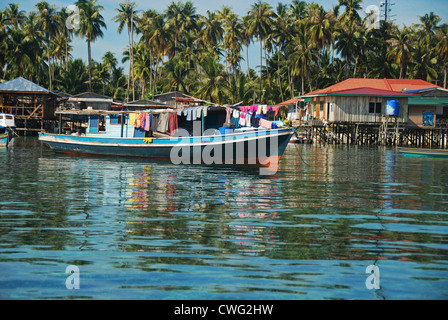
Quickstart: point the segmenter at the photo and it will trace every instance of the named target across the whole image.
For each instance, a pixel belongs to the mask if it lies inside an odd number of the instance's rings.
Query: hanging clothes
[[[169,134],[173,134],[178,128],[178,117],[176,113],[169,113]]]
[[[239,123],[240,126],[245,126],[246,124],[246,113],[241,112],[240,114]]]
[[[248,112],[245,117],[245,126],[250,127],[251,125],[251,116]]]
[[[239,128],[240,126],[239,122],[240,120],[240,113],[237,109],[233,110],[231,121],[230,123],[234,125],[235,128]]]
[[[156,132],[158,128],[158,126],[159,114],[152,114],[152,117],[150,126],[150,130],[154,132]]]
[[[202,115],[203,117],[207,117],[208,107],[209,106],[204,106],[206,107],[202,107],[201,112],[202,110]]]
[[[226,108],[226,118],[225,122],[227,123],[231,123],[231,119],[232,109],[227,107]]]
[[[257,117],[257,115],[253,115],[251,121],[251,126],[257,128],[261,125],[259,125],[260,121],[260,117],[259,114]]]
[[[135,126],[136,118],[136,114],[134,113],[129,113],[129,119],[128,124],[132,126]]]
[[[140,128],[140,124],[141,126],[140,121],[141,121],[140,118],[140,113],[137,113],[135,116],[135,126],[136,128]]]
[[[151,114],[147,113],[145,116],[145,123],[144,130],[146,131],[150,131],[151,119]]]
[[[168,125],[169,121],[169,117],[168,113],[161,113],[159,116],[158,122],[158,126],[157,131],[162,132],[164,133],[168,131],[169,127]]]
[[[145,128],[146,115],[145,113],[141,113],[140,116],[140,128],[143,129]]]
[[[274,117],[276,117],[279,111],[279,108],[281,107],[276,106],[274,107],[272,107],[272,108],[274,112]]]

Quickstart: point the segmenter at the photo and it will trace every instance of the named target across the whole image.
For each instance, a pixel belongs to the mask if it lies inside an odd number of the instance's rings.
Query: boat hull
[[[0,133],[0,148],[6,148],[11,140],[12,140],[12,133],[11,133],[7,131],[3,133]]]
[[[294,132],[288,129],[280,130],[267,130],[247,133],[245,132],[226,135],[191,137],[153,138],[103,138],[84,136],[72,136],[43,133],[39,135],[39,140],[47,144],[56,152],[71,154],[146,158],[170,160],[174,163],[239,164],[246,164],[269,165],[273,162],[278,162]]]
[[[444,149],[432,149],[412,148],[398,148],[398,150],[402,155],[410,157],[429,157],[444,158],[448,158],[448,150]]]

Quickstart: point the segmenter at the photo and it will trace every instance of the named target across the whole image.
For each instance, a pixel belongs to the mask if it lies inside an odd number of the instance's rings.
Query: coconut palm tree
[[[448,64],[447,66],[448,58],[448,24],[443,24],[437,31],[438,42],[437,47],[437,51],[439,52],[439,56],[443,61],[443,75],[444,73],[443,84],[444,88],[447,88],[447,74]]]
[[[340,21],[355,21],[358,23],[360,23],[362,19],[361,18],[358,12],[358,11],[362,9],[361,4],[364,1],[360,0],[338,0],[339,6],[345,6],[345,10],[344,11],[339,18]]]
[[[130,60],[129,73],[127,95],[128,98],[129,94],[129,82],[132,78],[132,86],[133,100],[135,100],[135,81],[133,72],[134,70],[133,63],[134,65],[133,53],[134,43],[133,38],[134,32],[138,31],[137,26],[139,19],[137,10],[135,10],[136,6],[137,6],[135,2],[128,1],[119,3],[119,7],[114,10],[119,11],[117,15],[113,17],[114,21],[119,23],[118,32],[120,35],[126,25],[127,28],[129,44],[128,48]]]
[[[310,91],[312,91],[312,85],[310,79],[310,66],[312,62],[317,60],[318,57],[316,49],[316,45],[306,27],[305,23],[303,23],[297,27],[299,27],[298,34],[292,39],[291,44],[293,47],[293,52],[290,56],[289,62],[292,68],[292,75],[301,77],[301,88],[302,92],[305,92],[305,79],[307,79],[310,87]]]
[[[260,44],[260,73],[259,77],[260,83],[260,95],[262,91],[262,69],[263,65],[262,60],[263,55],[264,39],[269,32],[272,25],[272,15],[273,17],[272,7],[268,4],[259,0],[257,3],[253,4],[248,12],[249,20],[249,31],[251,35],[258,37]]]
[[[211,12],[207,9],[206,15],[201,20],[202,24],[202,28],[199,33],[199,37],[198,42],[201,48],[214,48],[218,46],[221,42],[223,37],[224,30],[222,24],[219,20],[217,12]]]
[[[224,72],[223,67],[213,56],[209,56],[202,62],[201,67],[203,72],[202,75],[203,78],[201,82],[200,89],[196,93],[199,98],[219,104],[225,103],[226,99],[226,95],[229,91],[229,89]]]
[[[19,4],[17,4],[9,3],[7,7],[6,7],[4,11],[5,17],[3,21],[4,25],[8,25],[15,29],[19,29],[18,28],[23,26],[26,19],[26,12],[23,10],[19,10]]]
[[[80,16],[79,27],[76,31],[78,38],[85,37],[87,42],[88,48],[89,81],[89,90],[92,90],[92,70],[91,47],[91,42],[95,42],[98,38],[102,38],[104,34],[102,28],[108,29],[100,12],[104,8],[101,6],[96,4],[97,0],[78,0],[76,4],[80,10]]]
[[[170,46],[169,39],[172,38],[171,30],[166,28],[165,27],[165,17],[163,14],[159,14],[148,16],[144,14],[141,21],[142,26],[141,28],[143,33],[142,37],[143,41],[146,41],[147,45],[154,48],[156,53],[155,62],[154,78],[153,95],[156,94],[158,78],[159,78],[159,66],[163,58],[170,50]]]
[[[423,16],[419,17],[421,23],[416,25],[422,29],[422,37],[423,37],[428,47],[431,43],[431,40],[433,37],[438,27],[437,25],[441,20],[441,18],[433,12],[428,13],[430,14],[426,14]]]
[[[42,1],[35,5],[38,10],[39,25],[42,30],[46,36],[48,65],[49,85],[49,91],[53,90],[52,82],[51,59],[51,46],[52,38],[58,34],[60,30],[61,22],[60,17],[55,9],[54,5],[49,5],[46,1]]]
[[[389,41],[389,52],[387,56],[388,59],[392,59],[400,68],[400,73],[399,78],[402,79],[403,77],[403,73],[405,65],[409,62],[412,63],[413,61],[412,50],[412,46],[409,29],[406,27],[400,30],[398,28],[394,30],[392,37]]]

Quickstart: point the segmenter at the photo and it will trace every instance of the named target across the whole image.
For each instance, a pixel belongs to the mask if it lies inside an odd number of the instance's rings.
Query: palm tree
[[[393,34],[391,39],[389,41],[389,52],[387,56],[388,59],[392,59],[400,68],[400,74],[399,78],[402,79],[403,77],[403,73],[404,67],[407,62],[413,62],[412,50],[412,46],[409,34],[409,28],[405,27],[401,30],[397,29],[396,28]]]
[[[225,93],[228,93],[229,90],[225,76],[223,72],[223,66],[219,64],[217,60],[212,56],[210,56],[205,59],[201,65],[203,72],[203,80],[201,83],[200,89],[195,93],[202,99],[213,102],[219,104],[223,104],[226,99]]]
[[[425,41],[427,46],[429,46],[432,38],[434,35],[437,28],[437,24],[441,21],[441,18],[433,12],[428,13],[430,14],[425,14],[424,16],[420,17],[420,20],[421,24],[417,24],[418,27],[422,28],[423,33],[422,36],[423,37]]]
[[[202,18],[202,24],[203,26],[199,34],[199,42],[202,48],[216,48],[221,41],[223,37],[224,30],[221,23],[218,19],[218,16],[216,12],[211,12],[207,9],[207,16]]]
[[[103,37],[103,33],[102,28],[107,28],[103,16],[99,13],[104,8],[101,6],[96,4],[97,0],[78,0],[76,4],[80,10],[80,16],[79,27],[77,31],[78,38],[85,37],[88,45],[88,54],[89,76],[89,90],[92,90],[92,70],[91,47],[91,42],[93,42],[99,37]]]
[[[129,95],[129,79],[132,79],[133,83],[132,84],[133,100],[135,100],[135,83],[133,71],[134,70],[133,63],[134,65],[133,52],[134,44],[133,37],[134,31],[137,31],[137,24],[139,19],[137,11],[135,8],[137,6],[135,2],[128,1],[119,3],[119,8],[115,9],[119,13],[113,17],[114,21],[119,23],[118,32],[120,35],[125,25],[127,27],[129,44],[128,48],[130,60],[129,73],[128,83],[127,98]]]
[[[69,43],[71,42],[74,29],[69,28],[64,24],[63,30],[61,33],[63,36],[65,40],[65,44],[66,48],[65,51],[66,55],[65,60],[65,65],[66,69],[68,68],[69,52]],[[60,21],[63,22],[67,21],[68,18],[69,20],[70,15],[67,11],[66,8],[62,8],[60,12],[59,11]]]
[[[49,81],[49,90],[51,91],[53,88],[52,84],[51,59],[50,57],[51,53],[51,44],[52,38],[58,34],[60,29],[61,22],[60,17],[56,11],[53,5],[49,5],[46,1],[42,1],[35,5],[39,12],[38,16],[40,28],[43,30],[46,36],[47,48],[48,67]]]
[[[174,55],[177,53],[179,37],[180,37],[181,27],[182,12],[184,5],[180,2],[177,3],[177,5],[174,1],[170,3],[168,7],[165,11],[166,21],[166,28],[170,28],[175,31],[174,32]]]
[[[257,36],[260,42],[260,95],[262,91],[262,69],[263,65],[262,60],[263,55],[262,51],[264,46],[264,39],[269,32],[272,24],[272,18],[273,14],[271,6],[268,4],[259,0],[257,3],[253,4],[251,8],[248,12],[249,18],[249,31],[252,35]]]
[[[242,20],[243,33],[242,34],[242,43],[245,45],[246,49],[246,55],[247,73],[248,78],[250,75],[249,56],[249,45],[251,44],[252,38],[252,34],[250,33],[249,26],[251,18],[250,16],[244,16]]]
[[[12,26],[12,28],[17,29],[20,27],[22,27],[24,23],[26,18],[25,11],[23,10],[19,10],[19,4],[8,3],[8,8],[7,6],[4,11],[5,17],[3,23],[6,25]]]
[[[241,52],[241,44],[243,36],[242,24],[240,20],[237,15],[234,14],[228,17],[225,28],[226,33],[224,39],[225,47],[229,48],[228,49],[228,53],[226,59],[230,64],[232,68],[235,82],[237,77],[237,67],[242,59],[240,54]]]
[[[165,16],[161,14],[157,14],[151,18],[147,17],[142,20],[143,27],[142,28],[143,35],[142,37],[143,41],[146,41],[148,46],[154,47],[156,51],[156,59],[155,66],[154,77],[153,96],[156,92],[157,88],[158,77],[159,71],[159,65],[163,58],[169,51],[169,40],[167,40],[171,38],[171,31],[165,28]]]
[[[38,16],[36,12],[30,12],[27,17],[25,23],[24,21],[23,30],[25,33],[28,44],[31,60],[30,60],[32,71],[31,69],[28,77],[39,84],[41,80],[41,75],[45,70],[41,67],[44,65],[43,61],[43,57],[44,51],[41,44],[44,42],[43,33],[39,25]]]
[[[350,69],[352,66],[352,61],[355,57],[357,46],[357,40],[361,35],[360,33],[361,31],[359,26],[355,20],[350,20],[341,25],[340,29],[337,31],[335,36],[337,41],[335,44],[335,49],[341,56],[345,58],[346,66],[346,76],[348,78]]]
[[[444,88],[447,88],[447,74],[448,64],[447,66],[448,58],[448,24],[445,24],[441,26],[437,32],[438,38],[439,40],[437,46],[437,50],[439,53],[439,57],[442,58],[443,62],[443,67],[444,77],[443,84]]]
[[[293,39],[291,43],[293,46],[293,52],[290,57],[289,62],[292,66],[292,74],[301,77],[301,85],[302,93],[306,92],[305,91],[305,79],[307,79],[310,87],[310,91],[312,91],[312,85],[310,79],[310,74],[309,69],[312,62],[318,59],[318,56],[316,52],[316,45],[307,29],[305,24],[303,23],[297,27],[299,27],[298,34]]]
[[[32,63],[32,56],[29,51],[30,47],[30,39],[26,36],[26,31],[18,29],[11,29],[8,33],[8,45],[7,43],[8,48],[6,57],[7,65],[5,71],[5,75],[7,70],[11,78],[25,75],[27,71]]]
[[[319,59],[318,66],[320,71],[322,51],[324,49],[329,49],[330,43],[331,37],[332,39],[333,30],[330,19],[332,15],[331,12],[326,12],[320,7],[309,7],[308,11],[309,31],[311,36],[317,47]],[[320,87],[317,81],[316,83],[316,87]],[[318,77],[315,78],[318,80]]]
[[[286,54],[287,44],[291,39],[292,37],[290,30],[290,27],[292,24],[293,19],[289,13],[288,6],[280,3],[277,6],[275,15],[274,16],[274,23],[272,31],[272,35],[274,39],[277,50],[277,66],[278,86],[281,88],[282,86],[282,77],[281,70],[282,60],[284,61],[284,57],[282,53]],[[283,90],[281,89],[280,88],[281,100],[284,101]]]
[[[362,9],[361,4],[364,1],[360,0],[338,0],[339,6],[345,6],[345,10],[341,15],[339,19],[346,22],[351,21],[355,21],[359,24],[361,22],[361,18],[358,12],[358,10]]]

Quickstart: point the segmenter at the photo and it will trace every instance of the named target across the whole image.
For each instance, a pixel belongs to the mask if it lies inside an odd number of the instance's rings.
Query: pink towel
[[[226,118],[225,122],[228,123],[232,122],[231,121],[231,115],[233,111],[231,108],[226,108]]]
[[[272,127],[272,123],[270,121],[263,119],[260,118],[260,123],[259,121],[260,126],[267,129],[271,129]]]
[[[150,115],[148,112],[145,116],[145,121],[144,130],[146,131],[150,131]]]

